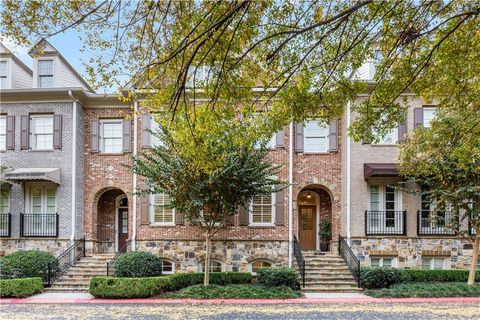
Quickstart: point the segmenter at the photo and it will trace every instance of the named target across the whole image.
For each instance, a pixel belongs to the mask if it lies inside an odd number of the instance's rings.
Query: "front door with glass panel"
[[[118,227],[117,231],[118,235],[117,240],[118,238],[118,243],[117,250],[119,250],[123,248],[126,244],[128,236],[128,209],[126,208],[119,208],[118,211]]]
[[[299,206],[299,240],[302,250],[316,250],[316,238],[317,234],[316,227],[316,206],[308,205]]]
[[[370,184],[370,197],[369,232],[374,233],[394,233],[399,230],[403,230],[402,226],[403,222],[401,214],[398,214],[399,208],[399,197],[394,186],[389,184]]]

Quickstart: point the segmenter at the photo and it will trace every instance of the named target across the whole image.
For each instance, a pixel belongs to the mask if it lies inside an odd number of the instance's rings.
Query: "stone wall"
[[[353,238],[351,241],[351,247],[353,251],[361,261],[362,265],[369,266],[370,256],[379,256],[398,257],[398,268],[422,268],[422,256],[441,256],[447,258],[447,269],[466,269],[470,267],[472,252],[472,245],[468,241],[452,238],[403,238],[399,239],[371,238]]]
[[[20,239],[0,239],[0,254],[8,254],[16,251],[23,250],[36,250],[47,251],[57,255],[69,247],[70,243],[69,239],[27,239],[24,238]]]
[[[288,265],[288,241],[212,241],[212,250],[211,259],[216,260],[221,262],[223,266],[223,271],[234,271],[247,272],[249,264],[253,261],[259,259],[272,261],[274,265],[280,266],[284,266]],[[175,263],[176,272],[196,272],[200,271],[200,264],[203,263],[205,255],[205,245],[203,241],[187,240],[154,240],[150,241],[137,241],[137,249],[151,252]]]

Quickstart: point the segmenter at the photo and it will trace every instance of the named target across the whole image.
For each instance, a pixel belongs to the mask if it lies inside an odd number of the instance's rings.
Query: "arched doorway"
[[[116,252],[122,248],[126,243],[128,238],[129,223],[128,204],[128,197],[123,191],[117,188],[106,189],[98,198],[97,205],[97,224],[96,228],[97,242],[97,248],[96,252],[101,253],[109,253]]]
[[[324,188],[315,186],[308,186],[299,193],[297,200],[298,223],[297,230],[297,236],[302,250],[314,250],[329,251],[332,231],[332,200],[330,195]]]

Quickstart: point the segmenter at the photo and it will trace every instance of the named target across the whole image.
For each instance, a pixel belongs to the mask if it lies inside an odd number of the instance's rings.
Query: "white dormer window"
[[[39,60],[38,63],[38,74],[39,87],[42,88],[52,88],[54,85],[54,71],[53,60]]]
[[[0,88],[7,88],[8,86],[8,70],[7,61],[0,61]]]

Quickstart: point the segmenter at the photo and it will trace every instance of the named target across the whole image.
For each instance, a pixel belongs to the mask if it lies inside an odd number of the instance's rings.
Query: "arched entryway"
[[[97,238],[96,252],[101,253],[107,253],[116,252],[126,244],[128,238],[129,224],[129,207],[127,195],[121,190],[117,188],[112,188],[104,191],[100,195],[96,204],[97,218],[96,234]]]
[[[297,205],[298,219],[297,236],[302,250],[314,250],[329,251],[332,237],[332,200],[328,191],[322,187],[313,185],[302,189],[297,198]]]

